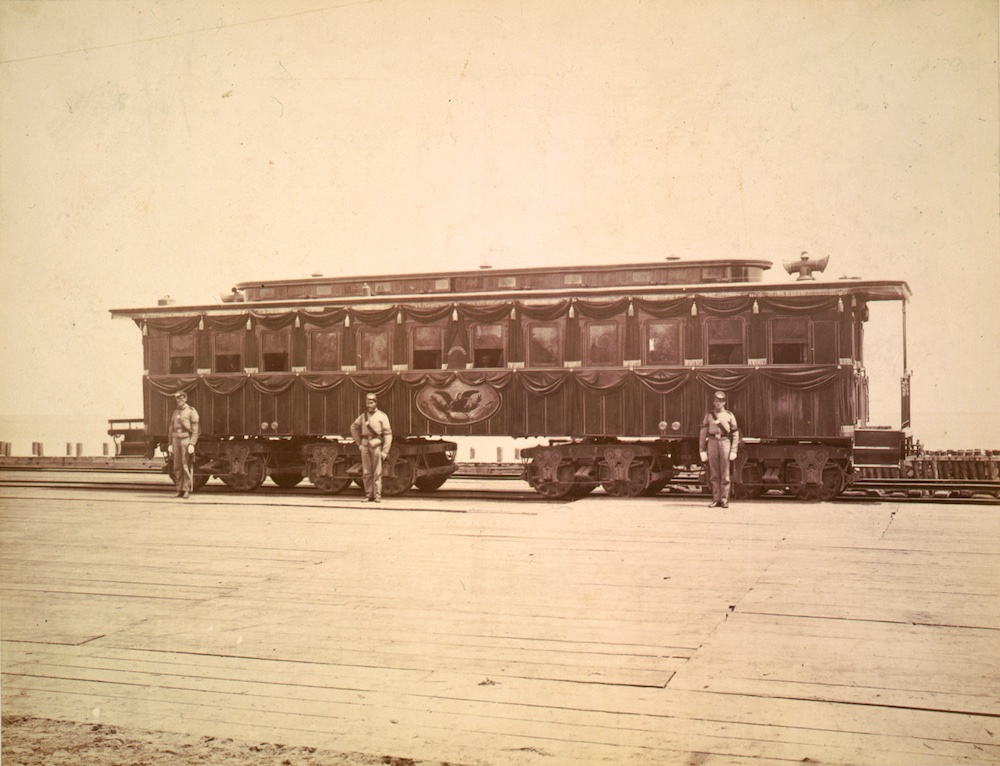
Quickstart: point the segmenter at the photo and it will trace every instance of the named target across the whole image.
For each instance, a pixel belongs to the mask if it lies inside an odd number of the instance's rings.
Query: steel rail
[[[0,487],[17,488],[53,487],[63,489],[118,490],[168,492],[172,486],[162,469],[128,469],[116,471],[94,467],[33,467],[0,465]],[[847,503],[876,501],[981,504],[1000,504],[1000,481],[901,479],[859,479],[830,501]],[[517,476],[510,474],[470,473],[457,473],[453,480],[437,490],[425,492],[413,487],[407,494],[429,498],[444,492],[451,497],[471,493],[478,497],[546,499],[526,487],[512,488],[511,482],[517,482]],[[696,477],[686,477],[662,489],[658,497],[702,497],[705,493],[705,487]],[[255,492],[264,494],[313,495],[320,497],[337,497],[323,493],[308,483],[296,487],[284,489],[267,483]],[[765,490],[757,500],[732,500],[736,504],[766,500],[796,501],[794,495],[788,488],[776,486]],[[213,482],[198,490],[197,494],[218,494],[239,495],[220,482]],[[474,480],[495,483],[496,490],[474,490],[456,485],[463,480]],[[557,502],[570,502],[581,497],[566,497]],[[345,491],[348,498],[356,491],[353,487]],[[100,479],[97,474],[118,477]],[[55,474],[75,474],[72,478]]]

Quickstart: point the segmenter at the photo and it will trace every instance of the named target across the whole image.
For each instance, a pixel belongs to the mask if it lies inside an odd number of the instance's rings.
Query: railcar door
[[[261,435],[287,435],[293,432],[293,411],[292,400],[295,389],[295,379],[291,369],[292,346],[291,339],[291,325],[280,327],[257,327],[258,359],[260,374],[254,377],[253,386],[256,392],[256,424],[252,426]]]
[[[279,392],[256,391],[256,423],[251,425],[251,429],[262,435],[289,435],[294,432],[293,423],[293,387],[290,386]]]

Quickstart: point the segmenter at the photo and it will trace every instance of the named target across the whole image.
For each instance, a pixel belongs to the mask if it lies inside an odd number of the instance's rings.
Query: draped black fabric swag
[[[307,416],[307,402],[326,397],[333,408],[333,421],[324,432],[344,433],[365,393],[375,393],[401,435],[415,434],[598,435],[603,432],[625,436],[657,435],[661,411],[668,421],[680,421],[680,429],[669,433],[675,436],[694,436],[714,390],[724,390],[745,434],[759,436],[820,434],[839,435],[839,424],[854,422],[854,373],[851,367],[796,366],[782,369],[747,367],[721,368],[581,368],[301,373],[159,376],[147,377],[150,392],[171,398],[178,389],[188,391],[193,405],[220,407],[222,401],[230,401],[225,410],[257,407],[265,396],[286,402],[295,422],[301,424]],[[501,394],[502,407],[486,421],[464,426],[448,426],[424,420],[413,406],[414,397],[423,386],[447,387],[457,380],[470,387],[488,385]],[[822,423],[781,423],[775,420],[774,402],[791,396],[793,401],[818,403]],[[595,421],[597,411],[616,413],[613,420]],[[253,424],[259,419],[256,412],[247,412],[243,422]],[[166,400],[158,410],[167,414],[172,405]],[[152,423],[153,433],[166,425]],[[299,424],[296,433],[307,433]]]
[[[349,317],[351,326],[360,323],[369,326],[388,324],[401,316],[405,322],[424,324],[441,321],[454,312],[466,323],[498,322],[508,319],[513,323],[528,319],[534,321],[553,321],[566,317],[572,305],[576,318],[605,319],[626,315],[631,304],[633,315],[649,318],[679,317],[690,314],[692,306],[696,302],[699,314],[729,316],[749,311],[756,300],[759,309],[785,314],[814,314],[838,309],[838,297],[824,296],[755,297],[751,295],[705,297],[694,294],[689,296],[659,300],[644,298],[624,298],[607,301],[594,301],[571,299],[536,305],[513,301],[484,304],[452,304],[431,306],[399,304],[380,309],[338,308],[302,309],[276,314],[250,310],[235,314],[216,315],[208,313],[191,317],[135,320],[150,331],[161,334],[181,334],[194,331],[202,323],[205,330],[228,332],[245,328],[249,318],[252,324],[270,330],[281,329],[298,320],[300,324],[323,328],[344,324],[345,317]]]

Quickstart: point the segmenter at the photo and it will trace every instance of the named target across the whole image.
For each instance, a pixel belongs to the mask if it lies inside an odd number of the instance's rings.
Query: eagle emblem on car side
[[[483,384],[472,385],[464,383],[457,376],[446,386],[427,384],[415,395],[415,403],[419,411],[430,420],[447,425],[462,425],[480,422],[492,416],[499,408],[501,401],[500,394],[491,386]]]

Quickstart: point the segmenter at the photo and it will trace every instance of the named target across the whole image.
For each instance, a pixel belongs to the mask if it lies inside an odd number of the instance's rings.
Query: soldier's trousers
[[[378,440],[377,446],[373,446],[368,439],[363,439],[360,448],[362,463],[362,469],[364,489],[367,497],[380,500],[382,492],[382,470],[381,441]]]
[[[707,441],[707,451],[709,459],[709,478],[712,494],[712,498],[714,502],[728,503],[730,494],[731,480],[729,455],[731,450],[731,439],[709,437]]]
[[[174,436],[172,440],[172,464],[176,480],[177,493],[193,491],[193,455],[188,454],[189,437],[180,437]]]

